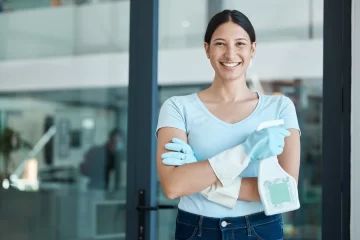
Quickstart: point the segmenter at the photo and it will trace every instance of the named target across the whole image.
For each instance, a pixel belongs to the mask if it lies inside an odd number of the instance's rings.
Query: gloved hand
[[[165,149],[172,151],[173,152],[167,152],[161,155],[162,159],[162,162],[166,165],[179,166],[185,164],[196,162],[197,162],[197,160],[192,149],[188,144],[181,140],[177,138],[173,138],[171,143],[169,143],[165,144]]]
[[[239,177],[234,180],[232,184],[224,188],[221,183],[218,181],[200,192],[208,200],[229,208],[233,208],[237,201],[240,189],[241,181]],[[174,138],[171,143],[164,144],[166,149],[175,152],[169,152],[162,154],[162,162],[167,165],[179,166],[185,164],[197,161],[194,155],[192,148],[186,143],[180,139]]]
[[[214,172],[224,187],[229,186],[241,173],[248,165],[251,161],[262,160],[274,156],[276,156],[282,153],[284,145],[284,138],[290,135],[290,132],[282,127],[271,125],[272,122],[277,125],[282,124],[282,121],[276,120],[278,121],[273,121],[267,122],[267,127],[256,131],[249,135],[245,142],[232,148],[222,152],[213,157],[209,158],[209,162]]]
[[[283,151],[285,143],[284,138],[290,136],[290,132],[284,128],[277,126],[261,129],[260,131],[256,131],[249,135],[245,142],[242,144],[245,152],[248,157],[249,157],[250,161],[258,160],[262,160],[270,157],[280,155]]]

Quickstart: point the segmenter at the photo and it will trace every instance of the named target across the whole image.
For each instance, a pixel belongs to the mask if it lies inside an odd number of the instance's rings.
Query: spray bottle
[[[297,183],[295,179],[290,175],[282,169],[278,162],[277,155],[269,158],[261,160],[259,163],[258,176],[258,188],[262,204],[263,204],[265,215],[272,215],[295,210],[300,208],[300,204],[298,196],[298,192]],[[258,126],[258,131],[265,128],[274,126],[278,126],[284,124],[284,120],[275,120],[262,123]]]

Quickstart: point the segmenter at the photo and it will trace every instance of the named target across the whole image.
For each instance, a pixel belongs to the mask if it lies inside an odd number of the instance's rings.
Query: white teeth
[[[240,63],[225,63],[223,62],[222,64],[227,67],[234,67],[238,65]]]

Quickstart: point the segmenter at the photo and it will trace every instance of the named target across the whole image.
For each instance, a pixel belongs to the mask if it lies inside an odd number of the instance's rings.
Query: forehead
[[[231,21],[220,25],[217,28],[214,32],[212,38],[213,40],[217,38],[229,39],[233,39],[242,38],[250,39],[250,38],[247,32],[239,25]]]

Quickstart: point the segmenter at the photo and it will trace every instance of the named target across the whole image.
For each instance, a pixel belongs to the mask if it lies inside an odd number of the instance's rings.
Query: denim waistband
[[[182,223],[202,228],[207,229],[221,229],[225,227],[228,229],[235,229],[244,228],[252,226],[256,226],[279,220],[282,216],[279,214],[268,216],[263,212],[261,212],[245,216],[237,217],[213,218],[190,213],[179,209],[178,211],[177,220]]]

